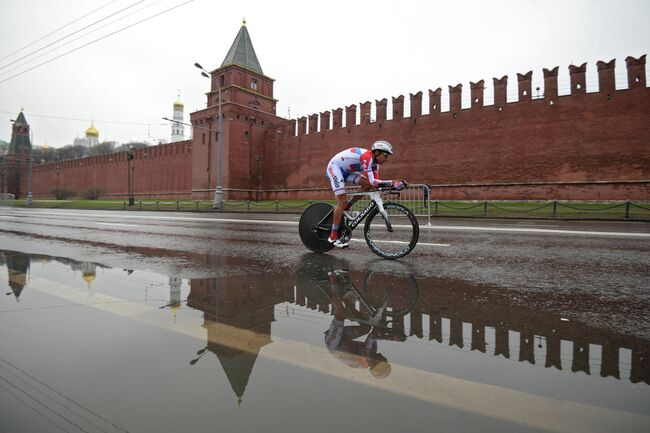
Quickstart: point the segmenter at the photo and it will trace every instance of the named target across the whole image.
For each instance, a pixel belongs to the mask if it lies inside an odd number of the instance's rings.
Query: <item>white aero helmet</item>
[[[372,144],[371,150],[373,151],[378,150],[384,152],[386,152],[392,155],[393,154],[393,150],[392,146],[388,141],[382,140],[378,140]]]

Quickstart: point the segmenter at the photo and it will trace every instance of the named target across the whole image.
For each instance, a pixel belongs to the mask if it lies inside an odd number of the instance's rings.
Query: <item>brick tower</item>
[[[246,194],[254,194],[253,190],[259,187],[263,172],[262,144],[267,138],[269,128],[281,124],[282,120],[275,115],[277,101],[273,97],[273,79],[265,75],[255,52],[245,19],[220,67],[211,71],[211,87],[207,95],[207,108],[190,114],[190,118],[194,129],[193,142],[192,193],[195,198],[210,199],[216,185],[217,171],[217,123],[219,102],[221,102],[222,120],[222,170],[221,177],[224,190],[224,199],[234,197],[234,190],[239,190],[237,196],[241,198],[242,190],[247,190]],[[219,99],[219,89],[221,93],[221,101]]]
[[[14,122],[13,120],[11,141],[9,145],[8,152],[0,166],[0,174],[2,178],[2,193],[9,193],[14,194],[17,199],[27,193],[27,184],[29,169],[29,161],[31,153],[30,127],[21,109],[21,111]]]

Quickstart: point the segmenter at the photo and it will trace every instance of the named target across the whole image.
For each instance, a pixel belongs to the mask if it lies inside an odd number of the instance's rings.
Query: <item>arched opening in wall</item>
[[[250,136],[249,138],[249,133],[250,132],[246,131],[244,133],[244,144],[248,144],[249,142]]]

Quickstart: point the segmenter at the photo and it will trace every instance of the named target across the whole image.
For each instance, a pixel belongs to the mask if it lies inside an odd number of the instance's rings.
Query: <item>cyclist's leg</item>
[[[365,175],[361,173],[356,173],[354,178],[352,178],[352,174],[349,179],[353,184],[359,185],[359,192],[368,192],[372,186]],[[357,201],[361,199],[362,196],[352,196],[347,202],[346,208],[343,210],[348,210],[352,208],[352,207]]]
[[[332,242],[338,239],[338,230],[341,223],[344,209],[347,204],[347,197],[345,193],[345,177],[341,169],[335,164],[330,163],[327,168],[326,172],[328,177],[337,202],[333,215],[332,228],[330,235],[330,239]]]

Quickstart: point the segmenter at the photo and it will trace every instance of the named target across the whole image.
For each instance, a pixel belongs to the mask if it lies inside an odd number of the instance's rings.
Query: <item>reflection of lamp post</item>
[[[133,160],[134,156],[132,152],[133,151],[127,151],[126,156],[127,154],[127,160],[128,182],[128,198],[129,206],[133,206],[134,204],[134,198],[132,192],[132,185],[131,164],[132,159]]]
[[[194,66],[202,71],[201,75],[217,82],[218,96],[217,107],[218,105],[217,134],[217,168],[216,185],[213,206],[214,209],[222,209],[222,198],[223,194],[222,187],[222,175],[221,171],[222,161],[222,118],[222,111],[221,88],[221,84],[219,80],[215,80],[215,77],[204,69],[199,63],[195,63]]]

